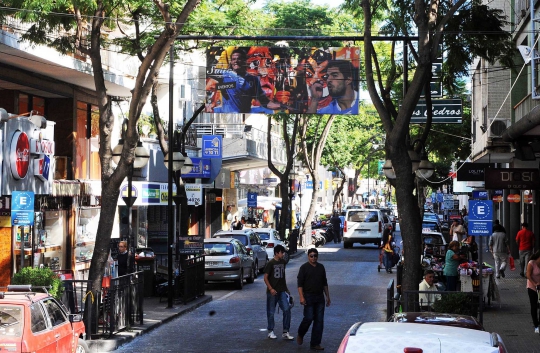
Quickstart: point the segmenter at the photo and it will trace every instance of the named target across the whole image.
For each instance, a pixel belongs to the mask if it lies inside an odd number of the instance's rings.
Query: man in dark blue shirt
[[[303,319],[298,329],[297,344],[302,345],[304,336],[313,322],[310,346],[312,350],[325,350],[320,344],[322,340],[324,321],[325,301],[327,308],[331,304],[326,273],[324,266],[318,262],[318,251],[314,248],[308,249],[308,262],[301,266],[297,278],[297,282],[300,301],[300,304],[304,306]]]

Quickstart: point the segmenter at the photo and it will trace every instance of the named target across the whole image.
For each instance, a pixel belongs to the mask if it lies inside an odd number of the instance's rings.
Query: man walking
[[[264,281],[267,287],[267,304],[268,338],[272,339],[276,339],[277,337],[274,332],[274,315],[276,307],[278,303],[283,313],[283,329],[282,338],[288,340],[292,340],[295,338],[289,334],[291,318],[291,307],[289,301],[290,293],[287,287],[285,276],[285,271],[286,263],[284,259],[285,249],[282,245],[276,245],[274,248],[274,257],[266,264],[264,271]]]
[[[495,264],[495,272],[496,278],[505,277],[505,270],[506,268],[508,255],[510,251],[506,237],[506,233],[502,230],[504,229],[499,225],[495,225],[493,228],[493,233],[489,241],[489,248],[493,255]]]
[[[335,211],[333,215],[330,219],[330,222],[332,226],[333,237],[334,243],[339,243],[340,241],[341,224],[341,220],[338,215]]]
[[[300,304],[304,306],[303,315],[303,319],[298,329],[297,344],[302,345],[304,336],[313,322],[311,335],[310,348],[314,350],[325,350],[321,345],[324,323],[325,299],[326,296],[326,307],[330,306],[331,302],[330,298],[325,268],[322,264],[318,263],[318,251],[314,248],[308,249],[308,262],[303,264],[300,268],[297,278],[299,296]]]
[[[534,233],[528,229],[528,223],[525,222],[521,224],[521,230],[517,232],[516,241],[519,251],[520,267],[521,269],[520,276],[525,277],[525,270],[528,263],[531,255],[534,248]]]

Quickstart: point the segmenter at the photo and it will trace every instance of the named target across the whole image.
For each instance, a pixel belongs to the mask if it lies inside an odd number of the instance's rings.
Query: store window
[[[75,267],[76,271],[85,271],[89,269],[94,250],[100,213],[100,207],[81,207],[78,212],[79,216],[76,230],[75,249],[74,247],[75,259]]]
[[[77,104],[77,126],[74,138],[75,146],[75,179],[90,179],[97,180],[101,179],[101,170],[99,156],[99,110],[97,106],[78,101]]]
[[[36,114],[40,115],[45,116],[45,98],[26,94],[22,93],[19,93],[18,98],[18,114],[24,114],[28,113],[32,111]]]

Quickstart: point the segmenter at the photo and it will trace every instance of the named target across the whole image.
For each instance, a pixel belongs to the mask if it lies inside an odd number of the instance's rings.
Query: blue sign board
[[[206,158],[191,157],[193,165],[191,172],[182,174],[182,178],[210,178],[211,174],[211,163],[210,159]]]
[[[248,192],[247,197],[247,207],[250,208],[256,208],[257,206],[257,193]]]
[[[12,191],[12,201],[11,224],[14,226],[19,226],[34,225],[34,192],[30,191]]]
[[[313,181],[311,180],[307,180],[309,181],[306,181],[305,185],[305,189],[311,189],[312,191],[313,187]]]
[[[202,135],[202,157],[207,158],[217,158],[222,159],[222,135]]]
[[[493,212],[493,201],[489,200],[469,200],[469,218],[468,222],[469,228],[469,234],[475,236],[489,236],[492,234]]]
[[[442,203],[444,200],[444,194],[440,192],[437,193],[437,198],[436,198],[438,203]]]
[[[480,200],[488,200],[488,191],[484,190],[473,190],[472,195],[473,195],[473,199]]]

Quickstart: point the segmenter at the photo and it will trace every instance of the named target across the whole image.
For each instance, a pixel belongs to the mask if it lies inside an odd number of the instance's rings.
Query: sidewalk
[[[516,259],[516,271],[510,271],[509,266],[505,272],[506,276],[505,278],[496,279],[500,296],[500,302],[493,302],[491,307],[485,308],[483,316],[483,320],[484,326],[487,331],[499,333],[503,340],[509,352],[526,352],[531,353],[540,352],[539,335],[534,333],[534,328],[531,317],[529,300],[526,288],[526,279],[519,275],[520,271],[519,261]],[[494,264],[492,256],[489,252],[483,252],[484,261],[491,265]]]
[[[208,302],[212,301],[212,296],[206,295],[189,302],[185,305],[180,303],[173,305],[173,308],[167,308],[167,299],[163,298],[161,303],[158,297],[148,297],[144,299],[144,312],[143,325],[135,324],[129,331],[125,330],[114,335],[110,339],[90,340],[87,341],[89,348],[91,352],[108,352],[116,350],[120,346],[129,342],[136,337],[148,332],[167,322],[168,322],[179,316],[192,311]],[[307,249],[302,248],[298,248],[297,252],[290,255],[290,258],[296,258],[304,255]]]

